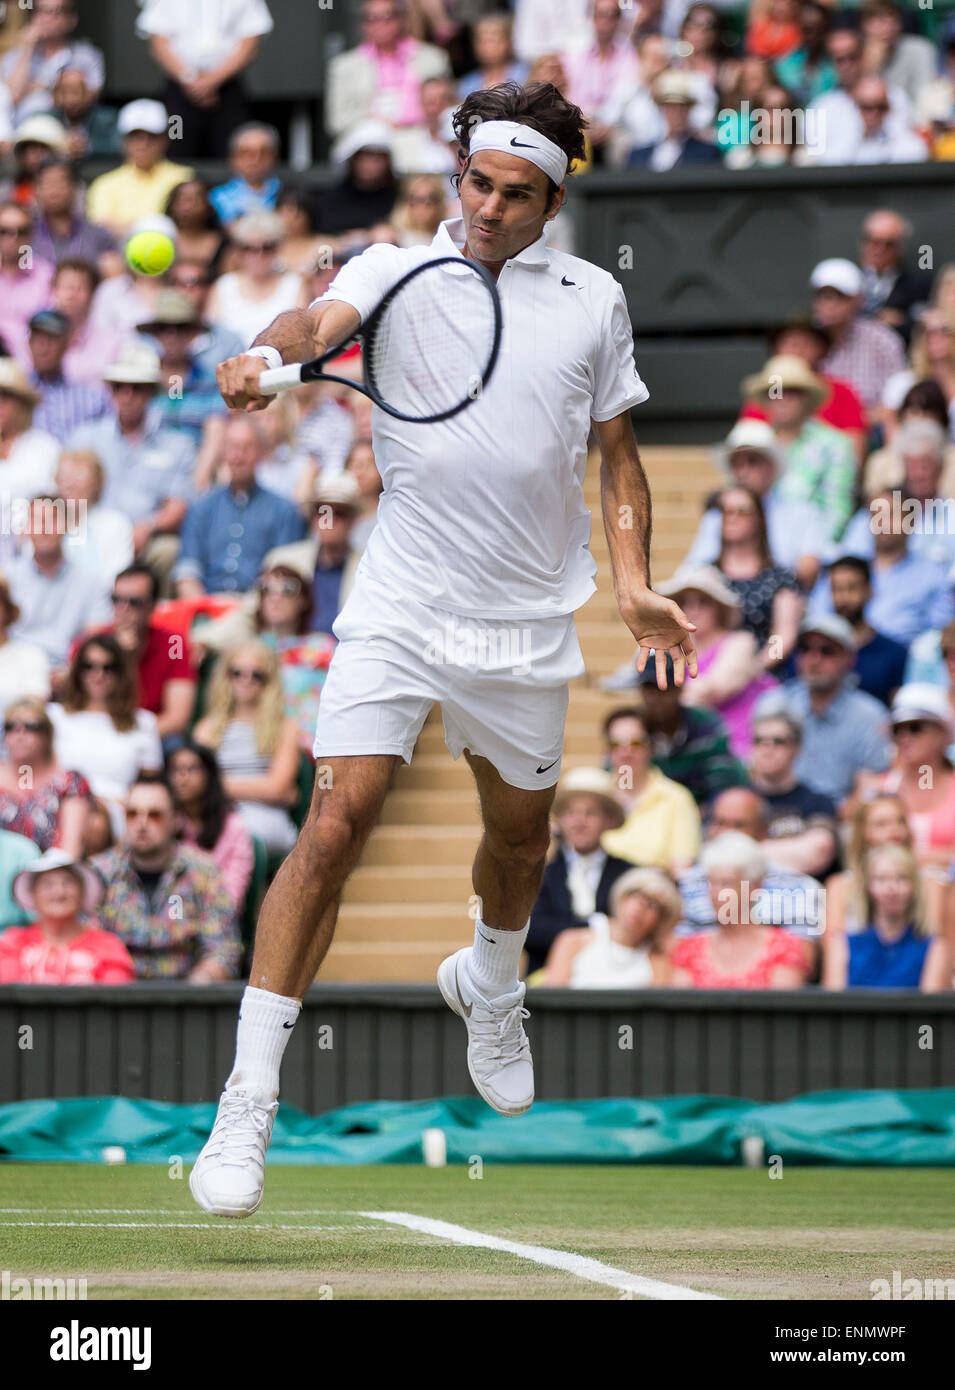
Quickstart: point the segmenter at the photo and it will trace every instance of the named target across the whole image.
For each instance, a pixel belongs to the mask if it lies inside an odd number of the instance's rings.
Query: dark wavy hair
[[[87,637],[78,648],[70,665],[62,699],[62,707],[69,713],[80,712],[86,708],[87,696],[83,687],[81,667],[90,649],[98,648],[108,653],[117,666],[117,677],[107,708],[113,726],[117,732],[129,732],[135,727],[138,704],[138,675],[131,658],[111,634],[105,632]]]
[[[569,102],[551,82],[539,82],[522,86],[515,82],[508,82],[471,93],[456,110],[453,117],[453,127],[463,155],[467,161],[471,135],[478,124],[494,120],[515,121],[531,127],[558,145],[568,157],[568,168],[577,160],[585,159],[586,152],[584,132],[589,124],[579,107]],[[550,203],[559,186],[548,178],[548,199]],[[460,175],[452,180],[457,188]]]
[[[234,803],[226,794],[215,752],[190,740],[184,740],[166,754],[164,765],[164,779],[169,788],[177,811],[183,810],[176,797],[172,776],[173,763],[177,754],[185,751],[197,757],[205,769],[206,783],[201,804],[201,819],[197,837],[198,847],[208,852],[212,851],[220,838],[228,815],[234,808]]]

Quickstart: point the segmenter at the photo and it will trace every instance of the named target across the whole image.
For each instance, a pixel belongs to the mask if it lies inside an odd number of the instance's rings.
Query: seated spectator
[[[216,757],[211,750],[187,740],[171,751],[166,758],[165,775],[172,792],[177,817],[175,829],[181,842],[195,846],[209,854],[218,867],[224,884],[237,910],[242,910],[253,872],[254,856],[252,840],[238,812],[224,790]]]
[[[545,867],[539,893],[531,914],[526,946],[528,975],[542,967],[556,939],[563,933],[588,926],[595,913],[608,913],[612,885],[632,868],[630,861],[610,855],[600,846],[603,834],[622,825],[624,817],[614,778],[602,769],[576,768],[564,774],[556,794],[551,814],[557,829],[557,850]]]
[[[52,285],[54,267],[38,255],[23,255],[25,248],[32,247],[33,220],[30,212],[16,202],[0,202],[0,334],[12,354],[22,360],[24,356],[28,323],[32,316],[48,304]]]
[[[896,431],[891,452],[885,451],[883,467],[867,469],[867,483],[872,480],[872,488],[864,490],[866,499],[891,498],[893,508],[887,512],[886,521],[894,517],[896,501],[899,506],[899,519],[904,518],[908,554],[913,558],[949,569],[955,561],[955,529],[949,524],[947,514],[951,504],[951,494],[947,486],[946,467],[947,445],[946,434],[934,420],[910,419]],[[869,558],[875,556],[874,522],[881,505],[877,502],[874,507],[864,506],[857,512],[843,536],[842,549]],[[897,459],[901,470],[901,478],[895,471]]]
[[[741,626],[752,634],[757,645],[757,659],[763,670],[785,660],[794,645],[803,608],[803,601],[795,574],[774,562],[770,551],[765,515],[760,498],[750,488],[734,485],[719,494],[717,505],[722,518],[720,549],[714,565],[737,596],[742,611]]]
[[[456,105],[454,83],[449,76],[434,76],[421,83],[420,100],[423,115],[422,124],[393,130],[391,142],[394,169],[401,176],[423,173],[450,175],[457,170],[457,155],[446,137],[448,117]]]
[[[274,127],[260,123],[248,123],[232,131],[229,141],[229,162],[233,177],[229,181],[212,189],[209,195],[210,201],[222,224],[229,226],[249,213],[265,211],[276,212],[281,183],[276,173],[280,151],[279,133]]]
[[[712,165],[721,162],[721,152],[718,147],[691,134],[691,113],[699,96],[688,75],[676,69],[671,69],[662,73],[655,79],[652,90],[654,100],[661,112],[665,128],[662,136],[655,144],[633,147],[626,162],[629,167],[643,167],[658,172],[694,165]]]
[[[748,137],[726,153],[724,165],[727,169],[740,170],[763,166],[773,167],[801,163],[805,146],[793,123],[800,115],[796,96],[778,82],[770,81],[762,92],[762,105],[750,127]],[[807,132],[804,140],[809,141],[814,133]]]
[[[519,60],[531,65],[540,57],[564,46],[576,48],[585,46],[592,32],[590,20],[592,0],[565,0],[556,6],[552,0],[514,0],[514,47]],[[660,17],[658,10],[651,16],[656,28]],[[668,37],[674,35],[675,29],[667,28]]]
[[[174,572],[180,597],[196,597],[204,593],[241,593],[249,589],[260,571],[265,554],[276,547],[296,542],[306,531],[300,513],[292,503],[258,485],[255,471],[264,446],[262,431],[251,417],[238,415],[229,420],[224,431],[224,457],[230,480],[228,484],[203,495],[190,509],[183,524],[181,551]]]
[[[948,402],[937,382],[932,378],[916,382],[908,389],[896,410],[889,405],[883,394],[882,427],[885,446],[872,452],[866,461],[862,491],[864,496],[873,496],[887,488],[901,487],[906,470],[896,447],[899,432],[905,426],[930,423],[936,425],[946,439],[941,493],[945,496],[955,495],[955,444],[951,440]]]
[[[354,549],[363,550],[377,521],[378,503],[383,491],[383,483],[377,468],[372,441],[368,438],[358,438],[350,450],[346,459],[344,471],[354,477],[358,485],[362,506],[362,510],[350,534],[350,540]]]
[[[518,62],[514,57],[512,40],[513,20],[511,15],[501,12],[481,16],[474,23],[471,36],[476,67],[458,80],[458,98],[462,101],[473,92],[493,87],[505,82],[525,83],[528,71],[526,64]]]
[[[66,69],[78,69],[83,73],[90,88],[98,94],[104,83],[104,62],[102,52],[87,41],[73,38],[78,19],[74,0],[32,0],[30,20],[20,33],[16,44],[6,52],[0,64],[0,79],[8,86],[17,122],[37,112],[45,112],[49,109],[52,91],[59,75]]]
[[[617,782],[617,794],[627,815],[620,829],[608,831],[602,838],[603,849],[634,864],[672,869],[692,862],[698,853],[700,838],[700,815],[692,795],[685,787],[667,777],[653,765],[650,736],[640,711],[635,708],[616,712],[609,719],[606,728],[609,761]]]
[[[355,393],[333,383],[314,382],[298,389],[295,393],[301,413],[292,442],[295,452],[311,456],[318,472],[323,472],[329,477],[338,473],[343,469],[349,450],[358,434],[356,405],[346,405],[344,397]],[[312,488],[306,496],[310,503],[315,492]],[[370,437],[370,421],[365,434]]]
[[[888,706],[897,688],[903,684],[908,647],[877,630],[868,620],[873,594],[871,567],[868,560],[849,554],[834,561],[829,568],[828,577],[833,611],[851,625],[856,642],[856,673],[860,689]]]
[[[829,520],[829,534],[837,540],[852,514],[856,468],[856,454],[852,441],[843,433],[813,417],[828,393],[826,383],[811,370],[803,358],[778,356],[768,360],[760,372],[744,379],[741,391],[746,398],[757,400],[767,416],[782,456],[783,473],[777,486],[781,502],[809,503],[825,513]]]
[[[379,120],[365,120],[346,132],[331,149],[332,162],[344,171],[339,183],[324,193],[319,209],[319,228],[324,235],[338,237],[340,249],[363,247],[371,242],[386,239],[382,234],[389,219],[397,196],[398,184],[392,161],[392,137],[390,127]]]
[[[928,629],[910,647],[903,684],[926,683],[935,685],[947,692],[952,719],[955,724],[955,647],[955,620],[940,629]],[[948,756],[955,765],[955,743],[952,744]]]
[[[62,444],[80,427],[104,418],[110,413],[110,399],[102,384],[70,382],[64,374],[63,366],[72,331],[70,320],[55,309],[45,309],[32,316],[29,326],[30,379],[41,399],[34,412],[33,423]]]
[[[947,870],[955,858],[955,773],[945,751],[955,736],[948,695],[936,685],[903,685],[894,698],[891,709],[892,734],[895,744],[895,756],[891,767],[879,777],[868,779],[861,790],[873,785],[881,791],[896,794],[905,806],[913,840],[912,846],[922,867],[935,866]]]
[[[203,10],[198,24],[195,6],[187,0],[148,0],[139,15],[137,31],[148,36],[151,56],[167,77],[164,95],[169,111],[180,118],[186,156],[221,157],[229,134],[248,119],[248,101],[242,75],[258,54],[261,37],[273,31],[273,21],[264,0],[228,0],[209,11]]]
[[[606,163],[618,166],[624,162],[631,148],[652,145],[662,138],[666,130],[660,107],[653,101],[652,90],[654,81],[669,66],[670,46],[666,38],[658,32],[651,32],[631,41],[635,48],[636,67],[633,78],[615,84],[607,93],[596,115],[596,124],[610,131],[604,146]],[[697,101],[691,111],[690,128],[696,132],[711,124],[716,102],[704,99],[713,92],[703,75],[691,73],[690,78],[695,90],[699,82],[703,88],[703,93],[697,92]]]
[[[191,352],[196,368],[206,376],[215,377],[216,367],[227,358],[241,354],[248,344],[233,331],[211,322],[206,309],[214,280],[211,269],[202,263],[178,257],[164,277],[164,283],[168,288],[187,295],[192,299],[198,318],[205,328],[191,343]]]
[[[185,733],[192,715],[196,697],[197,673],[189,652],[189,643],[179,634],[157,625],[154,616],[158,593],[158,577],[145,565],[133,562],[115,577],[112,588],[113,622],[103,630],[114,637],[121,648],[132,660],[136,672],[139,708],[156,716],[156,729],[160,739],[169,739]]]
[[[0,713],[20,697],[33,694],[47,698],[50,690],[49,660],[42,648],[32,642],[14,639],[10,635],[10,628],[20,620],[21,612],[11,597],[8,580],[0,574]]]
[[[866,75],[861,36],[857,30],[839,27],[833,28],[827,39],[827,52],[836,74],[836,85],[816,98],[807,110],[807,124],[811,120],[819,138],[807,152],[806,162],[838,165],[851,163],[852,150],[857,149],[864,131],[861,115],[852,94],[861,78]],[[910,104],[905,92],[891,82],[887,90],[890,112],[889,124],[895,129],[906,130],[910,125]]]
[[[622,11],[618,0],[595,0],[592,12],[590,41],[587,47],[566,51],[560,56],[568,81],[566,95],[568,100],[579,107],[588,121],[588,137],[595,150],[601,151],[612,130],[597,119],[597,114],[610,92],[619,86],[635,86],[640,76],[635,53],[622,23]]]
[[[865,771],[884,772],[890,765],[891,749],[884,705],[858,689],[848,680],[855,664],[856,638],[849,624],[842,617],[824,614],[805,618],[800,627],[796,659],[796,677],[786,682],[780,690],[764,694],[754,712],[754,720],[784,708],[803,726],[803,741],[794,766],[795,776],[812,790],[840,802],[850,795],[859,774]]]
[[[408,33],[406,7],[397,0],[365,0],[361,7],[362,43],[332,58],[327,67],[325,95],[325,126],[331,136],[339,136],[367,118],[375,117],[396,127],[421,124],[420,85],[428,77],[450,75],[449,55],[441,49],[413,38]]]
[[[592,915],[590,926],[565,928],[550,949],[541,983],[551,987],[640,989],[671,984],[669,936],[681,912],[680,895],[670,876],[658,868],[634,868],[618,877],[610,890],[610,917],[599,912]]]
[[[758,832],[753,838],[765,839],[773,864],[820,879],[832,869],[839,847],[835,804],[832,799],[813,791],[796,777],[794,765],[802,740],[802,725],[787,711],[781,708],[778,713],[764,715],[753,720],[752,749],[749,765],[750,783],[766,808],[765,837]]]
[[[91,319],[91,309],[100,280],[97,268],[89,262],[69,258],[60,262],[53,277],[52,306],[70,321],[71,335],[63,361],[64,376],[71,382],[101,383],[109,366],[117,361],[130,335],[127,331],[107,321]]]
[[[123,843],[97,857],[93,864],[105,884],[105,892],[99,915],[105,927],[117,935],[131,953],[138,979],[171,978],[202,984],[235,978],[242,953],[234,904],[213,859],[202,850],[176,840],[176,811],[169,786],[157,775],[150,778],[138,778],[130,788],[125,806],[125,834]]]
[[[116,829],[122,826],[122,804],[134,780],[142,771],[158,771],[162,765],[162,752],[155,715],[137,707],[137,683],[132,662],[113,635],[106,633],[87,637],[75,652],[64,687],[61,704],[50,704],[47,709],[54,728],[54,745],[59,765],[74,769],[86,778],[95,795],[107,802]]]
[[[97,923],[96,912],[104,891],[94,870],[60,849],[48,852],[16,876],[12,891],[32,920],[28,927],[13,927],[0,934],[0,983],[79,985],[131,983],[135,978],[134,964],[124,944],[110,931],[103,930]]]
[[[138,325],[139,332],[157,341],[160,360],[160,390],[156,395],[155,412],[162,424],[188,435],[197,447],[202,444],[207,427],[220,416],[223,424],[228,413],[215,379],[197,360],[193,350],[193,344],[208,328],[199,316],[193,298],[171,289],[159,293],[153,315]]]
[[[290,565],[296,572],[312,574],[311,589],[314,609],[312,621],[313,631],[329,632],[349,593],[360,556],[351,543],[351,533],[360,510],[358,485],[351,473],[327,476],[324,472],[317,483],[308,540],[272,549],[265,557],[265,566]]]
[[[54,729],[41,696],[26,696],[10,702],[4,714],[5,758],[0,764],[0,824],[4,829],[27,837],[44,852],[56,847],[77,859],[82,857],[91,797],[89,784],[81,774],[59,763],[54,753]]]
[[[809,588],[816,581],[822,561],[832,552],[828,519],[820,508],[793,500],[782,501],[777,485],[783,469],[783,461],[772,428],[761,420],[739,420],[723,445],[722,459],[731,483],[749,489],[759,497],[763,506],[771,555],[777,564],[794,572],[802,587]],[[715,563],[720,553],[722,517],[717,505],[708,505],[683,564],[688,567]]]
[[[939,422],[945,431],[946,441],[950,438],[955,417],[955,325],[940,307],[926,306],[921,313],[912,333],[911,368],[890,376],[884,387],[882,403],[887,411],[898,410],[908,391],[918,382],[932,381],[937,383],[945,401],[945,420]]]
[[[798,989],[806,983],[810,967],[804,942],[781,927],[763,925],[756,907],[766,868],[766,858],[760,845],[748,836],[731,830],[706,844],[700,863],[708,885],[715,925],[678,941],[670,953],[672,971],[671,982],[676,988],[733,989]]]
[[[864,539],[866,523],[871,537],[871,574],[873,595],[866,609],[866,617],[874,627],[896,641],[908,645],[925,629],[942,627],[955,616],[955,604],[947,568],[911,553],[908,523],[900,523],[901,501],[899,493],[883,492],[872,498],[868,509],[861,512],[846,537],[855,552],[870,550]],[[824,586],[811,596],[810,611],[826,610],[832,601]]]
[[[244,215],[231,225],[230,231],[239,256],[239,270],[222,275],[214,285],[207,304],[207,315],[212,322],[235,333],[248,345],[281,313],[291,309],[305,307],[305,294],[302,278],[293,272],[278,270],[278,258],[285,227],[276,212],[260,211]]]
[[[878,59],[878,70],[886,81],[898,86],[906,95],[911,103],[916,102],[921,89],[937,75],[938,56],[934,46],[928,39],[909,33],[903,33],[903,16],[901,8],[892,0],[866,0],[861,9],[861,32],[870,56]]]
[[[323,258],[331,255],[331,248],[326,239],[317,234],[317,210],[314,198],[303,189],[286,185],[279,194],[274,208],[283,221],[284,234],[281,249],[282,268],[304,276],[310,274]]]
[[[74,165],[65,158],[48,158],[37,171],[35,183],[36,221],[33,233],[33,244],[36,255],[57,267],[66,261],[82,260],[93,266],[104,276],[118,274],[124,267],[115,238],[106,229],[91,222],[77,211],[80,184]]]
[[[718,569],[711,565],[678,571],[671,580],[657,586],[657,592],[676,601],[696,628],[692,638],[698,655],[698,676],[683,689],[683,704],[700,705],[716,709],[726,723],[732,754],[745,760],[751,751],[751,711],[763,691],[776,687],[778,682],[766,672],[758,657],[756,642],[752,632],[738,628],[742,612],[739,600]]]
[[[117,111],[98,102],[99,92],[89,84],[87,77],[81,68],[69,67],[61,71],[52,89],[52,114],[65,129],[67,136],[67,154],[71,160],[113,158],[121,153],[122,147],[117,128]]]
[[[800,106],[804,107],[817,98],[835,87],[837,81],[835,68],[827,51],[827,40],[830,28],[830,11],[821,0],[801,0],[798,13],[800,36],[800,46],[775,62],[775,67],[781,81],[794,92]]]
[[[103,576],[67,556],[64,543],[69,523],[63,498],[46,495],[33,499],[24,535],[25,547],[7,566],[6,573],[12,598],[21,616],[11,629],[12,635],[41,647],[55,673],[66,662],[71,643],[86,628],[109,619],[108,596]]]
[[[768,0],[765,5],[759,7],[759,13],[748,24],[745,37],[746,50],[750,54],[772,60],[783,59],[797,50],[803,36],[799,22],[799,0]]]
[[[862,316],[864,284],[862,272],[850,260],[831,258],[818,263],[811,274],[810,285],[813,292],[813,316],[831,336],[832,347],[820,366],[825,373],[845,380],[854,388],[868,410],[878,407],[888,378],[905,367],[904,343],[899,334],[884,324]]]
[[[192,497],[193,446],[188,436],[164,425],[150,406],[157,395],[160,379],[160,358],[149,349],[131,345],[107,370],[103,379],[109,384],[114,408],[110,417],[78,429],[69,440],[70,450],[89,449],[96,453],[103,463],[106,477],[103,504],[122,513],[133,523],[135,556],[156,569],[164,580],[169,575],[179,548],[178,531]]]
[[[284,698],[277,655],[261,639],[228,649],[218,660],[210,685],[207,715],[194,727],[194,740],[215,751],[227,794],[235,800],[248,832],[264,842],[271,854],[286,855],[292,848],[298,835],[288,809],[296,804],[299,761],[298,732],[295,723],[284,714]]]
[[[815,960],[814,944],[825,927],[825,891],[817,878],[774,859],[769,833],[773,812],[760,794],[749,788],[729,788],[714,799],[705,826],[705,839],[708,844],[727,834],[742,834],[758,844],[767,857],[758,891],[754,891],[750,903],[751,916],[765,925],[781,927],[804,941],[807,963]],[[678,876],[683,905],[683,919],[676,930],[679,937],[717,926],[705,870],[699,860]]]
[[[301,749],[309,754],[313,746],[317,706],[337,642],[331,634],[311,631],[312,599],[307,576],[288,565],[271,565],[265,569],[250,592],[235,611],[196,629],[195,639],[206,650],[219,651],[256,637],[275,650],[279,659],[285,699],[285,713],[297,724]]]
[[[447,200],[444,189],[444,182],[439,176],[430,173],[413,175],[403,180],[391,219],[396,235],[398,245],[405,248],[416,246],[430,246],[441,222],[447,215]]]
[[[918,864],[910,849],[889,843],[865,852],[862,868],[863,925],[835,934],[825,933],[823,986],[831,991],[857,987],[919,989],[926,992],[950,989],[952,974],[951,953],[945,940],[931,927],[920,889]]]
[[[928,161],[929,151],[926,141],[912,129],[892,119],[887,84],[877,76],[862,76],[852,90],[852,96],[859,113],[862,130],[858,141],[846,150],[842,162],[852,165],[911,164]]]
[[[184,259],[197,262],[206,267],[215,267],[223,255],[228,240],[212,202],[207,184],[200,178],[189,178],[176,185],[167,198],[164,211],[176,228],[175,244],[177,260]]]
[[[41,853],[37,845],[23,835],[0,829],[0,929],[26,924],[31,919],[15,900],[12,893],[12,887],[16,877],[22,869],[39,858]]]
[[[830,876],[826,882],[826,935],[830,936],[850,930],[860,930],[865,921],[866,909],[862,895],[863,863],[867,851],[886,844],[899,845],[912,850],[913,838],[905,804],[897,794],[877,791],[856,800],[849,817],[843,870]],[[941,921],[950,889],[947,870],[933,871],[930,866],[923,874],[923,886],[932,920]]]
[[[915,313],[926,305],[931,298],[933,271],[924,269],[906,270],[905,265],[906,251],[912,236],[912,226],[902,215],[889,209],[881,209],[869,214],[865,221],[862,233],[859,262],[863,279],[863,314],[874,318],[901,333],[905,341],[909,340]]]
[[[124,255],[122,272],[102,281],[96,291],[91,309],[91,317],[94,323],[110,322],[123,336],[124,342],[132,338],[140,322],[152,316],[162,287],[161,278],[133,269]],[[174,241],[176,234],[175,224],[164,214],[153,214],[137,221],[123,238],[124,253],[132,240],[141,233],[158,233]]]
[[[295,504],[306,517],[310,512],[319,469],[315,460],[297,446],[295,442],[301,416],[299,404],[295,398],[296,393],[281,393],[270,408],[258,417],[263,439],[263,454],[255,473],[261,486]],[[226,470],[220,465],[218,477]]]
[[[844,433],[852,440],[859,461],[863,458],[868,434],[865,409],[856,391],[847,382],[831,377],[820,371],[820,366],[832,345],[827,331],[807,317],[791,319],[771,336],[771,357],[801,358],[828,389],[828,396],[817,405],[813,418]],[[766,405],[757,398],[744,401],[739,419],[767,419]],[[787,514],[794,503],[794,499],[789,499]]]
[[[165,105],[155,100],[139,98],[120,109],[117,128],[123,142],[124,163],[93,180],[87,193],[87,215],[91,221],[104,225],[117,237],[122,237],[142,219],[161,213],[171,190],[179,183],[192,175],[191,168],[167,160],[169,118]]]
[[[68,514],[71,506],[84,523],[68,533],[65,539],[65,550],[68,558],[110,579],[133,561],[133,527],[129,519],[117,511],[101,506],[99,502],[104,485],[105,477],[101,461],[92,451],[65,451],[60,457],[55,479],[58,494],[65,502]]]
[[[91,797],[88,809],[86,833],[84,837],[82,857],[87,860],[112,848],[115,838],[108,808],[99,798]]]

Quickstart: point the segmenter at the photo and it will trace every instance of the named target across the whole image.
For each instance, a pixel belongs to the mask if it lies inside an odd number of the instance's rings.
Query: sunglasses
[[[128,596],[115,592],[111,594],[111,601],[114,606],[125,605],[137,610],[144,610],[151,606],[151,600],[145,597],[139,596]]]
[[[100,673],[115,674],[120,670],[119,663],[114,661],[102,662],[97,662],[88,660],[84,660],[79,663],[78,669],[82,673],[98,672]]]
[[[260,581],[257,585],[258,593],[263,594],[279,595],[287,597],[297,596],[303,592],[303,586],[290,578],[285,580],[270,580]]]
[[[833,658],[841,654],[843,650],[841,647],[828,644],[816,643],[801,643],[798,650],[802,653],[812,654],[828,658]]]
[[[634,739],[627,741],[619,741],[611,740],[609,745],[612,750],[630,750],[649,746],[649,738],[645,736],[640,738]]]
[[[37,722],[9,720],[4,722],[4,732],[7,734],[18,732],[40,733],[44,731],[44,726]]]
[[[166,813],[157,808],[129,808],[126,812],[126,821],[144,819],[158,823],[164,819]]]
[[[14,227],[0,225],[0,235],[7,236],[29,236],[33,228],[29,224],[25,224]]]
[[[754,746],[763,746],[782,747],[787,746],[792,742],[791,738],[782,736],[764,736],[756,735],[753,740]]]
[[[274,254],[279,248],[280,242],[268,242],[270,243],[257,244],[239,243],[239,250],[245,253],[252,254]]]
[[[249,679],[260,685],[265,685],[269,678],[267,674],[259,670],[254,670],[250,671],[237,668],[229,668],[228,675],[230,680]]]
[[[751,507],[747,507],[739,506],[735,507],[731,506],[724,506],[719,509],[723,516],[751,516],[755,515],[755,509]]]

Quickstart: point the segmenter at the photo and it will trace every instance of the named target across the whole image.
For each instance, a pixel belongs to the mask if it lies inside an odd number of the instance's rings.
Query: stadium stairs
[[[432,982],[437,965],[450,951],[471,940],[468,912],[473,891],[469,871],[479,836],[478,800],[464,757],[453,763],[444,744],[440,710],[436,705],[422,731],[411,766],[400,768],[379,824],[346,890],[336,938],[320,974],[323,981]],[[585,493],[594,517],[592,549],[598,564],[598,592],[577,614],[577,627],[588,674],[572,685],[564,750],[564,767],[599,764],[601,756],[600,721],[620,697],[597,690],[596,681],[622,664],[635,651],[632,639],[614,604],[608,547],[600,519],[598,455],[590,454]],[[719,479],[707,448],[647,447],[642,453],[653,493],[654,517],[652,572],[658,580],[670,576],[686,551],[700,515],[702,500]]]

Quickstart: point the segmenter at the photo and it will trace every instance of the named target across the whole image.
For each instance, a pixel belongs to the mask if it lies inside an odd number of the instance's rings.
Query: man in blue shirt
[[[796,662],[797,676],[778,690],[765,692],[753,711],[754,722],[783,705],[802,725],[803,741],[793,769],[799,782],[839,803],[850,794],[859,771],[885,772],[891,764],[892,752],[887,711],[880,702],[857,688],[852,675],[856,654],[856,637],[846,620],[832,613],[805,618],[800,628]]]
[[[250,123],[237,128],[231,138],[229,148],[229,163],[234,175],[228,182],[211,189],[210,201],[223,224],[228,225],[249,212],[263,210],[274,211],[281,185],[275,173],[280,147],[278,132],[271,126],[259,123]]]
[[[833,562],[828,572],[834,610],[851,625],[857,642],[856,669],[860,689],[889,705],[896,690],[903,684],[909,646],[884,635],[867,621],[866,614],[873,595],[870,563],[860,557],[848,555]]]
[[[256,467],[264,452],[264,438],[258,422],[248,416],[236,415],[226,424],[222,450],[231,481],[205,494],[189,509],[182,530],[180,555],[173,572],[179,596],[191,598],[207,593],[242,593],[251,588],[261,570],[265,554],[274,547],[298,541],[306,532],[302,516],[292,503],[261,487],[256,480]]]
[[[42,403],[34,410],[33,427],[44,430],[63,444],[82,425],[109,416],[111,412],[110,398],[103,386],[96,383],[82,383],[67,381],[63,371],[63,362],[72,332],[72,324],[67,317],[54,309],[45,309],[32,316],[29,323],[29,348],[32,364],[30,379],[42,398]]]

